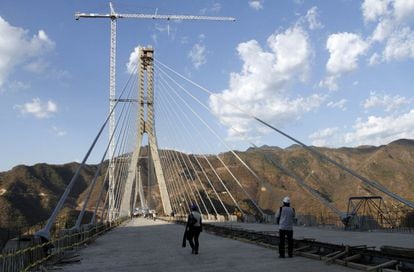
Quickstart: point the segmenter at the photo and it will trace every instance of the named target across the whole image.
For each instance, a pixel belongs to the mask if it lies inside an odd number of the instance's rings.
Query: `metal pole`
[[[115,103],[116,81],[115,75],[116,61],[116,18],[111,18],[110,56],[110,105],[109,109],[111,113],[114,107]],[[115,138],[114,140],[112,136],[114,132],[115,126],[115,113],[114,111],[110,118],[109,123],[109,138],[110,142],[109,155],[110,160],[109,165],[109,218],[111,222],[113,218],[112,214],[114,207],[114,191],[115,187],[114,180],[114,164],[113,159]],[[111,10],[112,13],[112,7]]]

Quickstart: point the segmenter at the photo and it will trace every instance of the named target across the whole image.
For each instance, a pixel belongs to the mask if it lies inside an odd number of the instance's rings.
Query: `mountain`
[[[50,215],[57,202],[70,181],[79,165],[78,163],[70,163],[62,165],[37,164],[33,166],[18,165],[9,171],[0,173],[0,238],[11,237],[23,229],[45,221]],[[86,165],[80,174],[75,185],[68,196],[68,200],[65,205],[65,211],[78,207],[82,203],[81,199],[84,197],[87,188],[95,173],[97,166],[91,165]],[[93,195],[96,201],[98,193],[95,191]],[[103,176],[97,181],[101,184]]]
[[[284,149],[278,147],[266,146],[251,148],[243,152],[239,151],[221,153],[217,156],[207,155],[208,163],[203,155],[187,155],[171,151],[174,163],[169,166],[180,172],[180,179],[199,189],[208,209],[212,211],[210,200],[214,203],[220,213],[225,211],[220,205],[222,200],[231,214],[237,208],[226,189],[230,192],[238,204],[245,212],[257,213],[247,194],[267,213],[274,213],[279,207],[284,196],[290,196],[297,213],[311,215],[325,222],[329,219],[337,220],[337,216],[306,190],[296,181],[275,165],[279,164],[291,171],[326,200],[340,210],[346,212],[349,198],[355,196],[379,195],[384,197],[384,204],[390,209],[398,209],[403,215],[405,207],[399,204],[330,163],[319,159],[301,146],[294,145]],[[62,165],[37,164],[33,166],[19,165],[6,172],[0,172],[0,237],[13,236],[20,227],[34,225],[47,219],[78,167],[79,163],[69,163]],[[367,178],[382,184],[391,191],[414,202],[414,140],[401,139],[384,146],[362,146],[355,148],[338,148],[312,147],[320,152]],[[86,196],[88,187],[97,169],[97,165],[86,165],[82,171],[68,198],[65,210],[80,209]],[[145,149],[139,163],[145,193],[150,192],[149,203],[156,206],[157,210],[162,211],[158,188],[154,182],[147,183],[148,169]],[[107,164],[105,164],[98,179],[98,185],[92,194],[90,209],[97,200]],[[175,187],[170,184],[169,189],[172,193],[172,202],[176,204],[182,200],[182,196],[178,197],[183,188]],[[259,178],[253,176],[234,154],[241,158]],[[207,176],[216,189],[217,195],[207,181]],[[169,171],[164,171],[167,182],[171,176]],[[201,186],[200,181],[206,189],[209,199]],[[209,163],[213,166],[214,171],[209,167]],[[220,176],[221,180],[217,179],[216,173]],[[160,158],[165,161],[164,155]],[[233,177],[238,177],[236,182]],[[162,150],[160,154],[166,154]],[[188,167],[193,164],[194,168]]]
[[[413,211],[344,171],[325,160],[321,160],[306,149],[298,145],[293,145],[284,149],[266,146],[255,148],[250,148],[244,152],[234,151],[260,178],[257,178],[247,170],[232,152],[221,153],[218,157],[209,156],[209,162],[222,180],[217,179],[215,175],[202,155],[190,156],[193,165],[201,164],[205,170],[205,174],[198,168],[195,172],[185,168],[191,163],[187,159],[177,159],[180,163],[180,170],[182,178],[202,190],[200,183],[197,179],[202,181],[213,201],[219,204],[219,212],[224,212],[224,208],[220,208],[220,200],[206,180],[205,175],[210,179],[223,202],[227,204],[229,212],[233,213],[236,205],[227,192],[227,188],[242,209],[251,213],[258,213],[248,195],[267,213],[274,213],[279,207],[284,196],[290,196],[298,214],[312,215],[317,221],[329,224],[338,223],[339,216],[311,194],[293,178],[280,169],[279,165],[293,173],[321,196],[325,202],[334,206],[342,212],[347,212],[349,198],[357,196],[383,196],[382,208],[386,207],[392,215],[399,216],[396,220],[399,224],[407,212]],[[412,166],[414,162],[414,141],[403,139],[381,146],[362,146],[355,148],[337,148],[313,147],[313,148],[370,180],[374,180],[400,196],[414,202],[414,171]],[[204,194],[203,199],[207,207],[209,201]],[[246,193],[239,187],[239,182]],[[237,182],[233,177],[237,177]]]

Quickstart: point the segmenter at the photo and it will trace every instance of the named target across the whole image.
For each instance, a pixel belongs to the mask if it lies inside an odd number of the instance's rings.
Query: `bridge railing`
[[[83,244],[92,240],[124,222],[127,218],[122,218],[110,223],[102,223],[90,225],[83,225],[80,230],[69,229],[65,230],[60,230],[57,237],[49,241],[44,242],[41,237],[31,236],[27,236],[27,242],[25,248],[15,249],[5,249],[0,256],[0,272],[29,271],[32,269],[38,268],[47,261],[55,262],[59,260],[67,249],[76,249]]]

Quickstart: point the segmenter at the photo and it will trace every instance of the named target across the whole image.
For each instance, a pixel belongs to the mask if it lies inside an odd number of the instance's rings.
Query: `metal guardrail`
[[[44,242],[38,237],[32,236],[31,245],[27,247],[13,250],[5,250],[0,256],[0,272],[30,271],[34,269],[38,269],[41,265],[48,261],[53,262],[58,260],[65,250],[72,249],[76,249],[83,244],[94,239],[100,235],[118,226],[128,218],[123,218],[112,222],[90,225],[83,225],[80,230],[69,229],[60,231],[57,238]]]

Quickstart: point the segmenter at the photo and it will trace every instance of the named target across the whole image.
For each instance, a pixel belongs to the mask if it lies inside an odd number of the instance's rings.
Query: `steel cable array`
[[[250,113],[231,102],[220,97],[216,97],[225,105],[230,106],[240,113],[240,116],[247,119],[252,119],[292,141],[298,144],[307,150],[321,161],[327,162],[350,174],[359,180],[365,185],[374,188],[395,200],[408,206],[414,209],[414,203],[392,192],[376,181],[367,178],[359,174],[353,170],[341,164],[324,154],[312,147],[307,145],[286,133],[260,118]],[[165,71],[171,72],[175,76],[190,84],[208,95],[213,95],[213,92],[184,76],[157,59],[155,59],[156,66],[162,73],[167,74]],[[335,211],[336,208],[331,205],[330,208],[325,201],[324,205],[328,206],[330,209]],[[183,90],[186,92],[185,88],[180,88]],[[198,99],[193,99],[201,103]],[[305,185],[306,190],[310,191]],[[205,104],[203,107],[208,108]],[[172,79],[168,74],[167,76]],[[194,95],[190,94],[188,95],[192,96]]]

